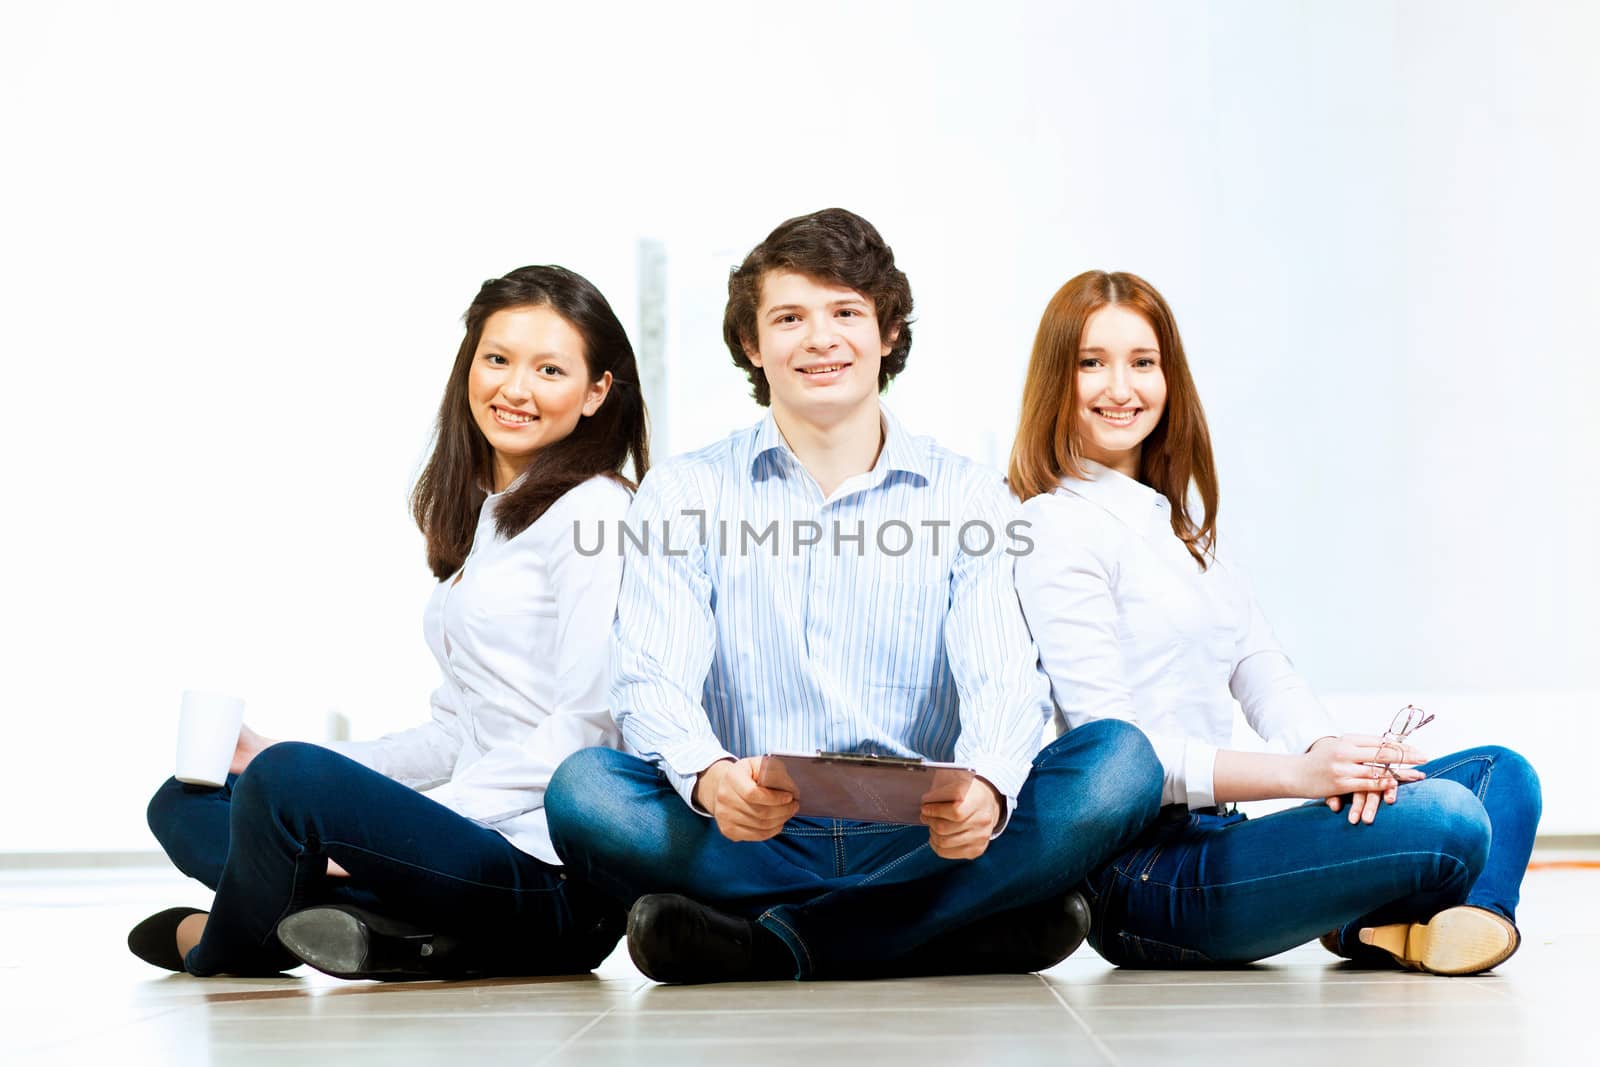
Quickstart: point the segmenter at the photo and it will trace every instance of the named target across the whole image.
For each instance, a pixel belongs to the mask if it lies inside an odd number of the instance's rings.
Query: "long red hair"
[[[1077,367],[1084,328],[1092,313],[1113,303],[1142,315],[1156,334],[1167,392],[1164,415],[1142,445],[1138,478],[1169,500],[1172,529],[1203,568],[1214,551],[1218,488],[1208,427],[1172,312],[1159,292],[1141,277],[1123,272],[1086,271],[1070,280],[1049,301],[1036,334],[1024,388],[1018,429],[1007,472],[1012,491],[1022,500],[1054,490],[1065,477],[1082,478],[1082,431],[1077,422]],[[1197,518],[1190,512],[1190,486],[1197,490],[1203,513]]]

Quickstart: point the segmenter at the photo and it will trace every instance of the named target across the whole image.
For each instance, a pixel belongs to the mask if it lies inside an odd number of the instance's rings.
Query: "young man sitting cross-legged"
[[[879,405],[879,393],[905,365],[911,341],[909,285],[877,231],[862,218],[836,208],[787,221],[756,247],[730,279],[724,337],[770,415],[754,427],[651,469],[629,513],[624,577],[614,634],[612,707],[628,751],[585,750],[568,759],[551,782],[545,805],[556,847],[575,872],[631,906],[628,949],[646,975],[667,982],[1033,970],[1053,965],[1077,947],[1087,931],[1087,908],[1071,887],[1157,815],[1161,767],[1136,727],[1110,720],[1077,729],[1038,751],[1052,700],[1012,584],[1012,553],[1029,545],[1013,534],[1014,504],[997,475],[906,430]],[[960,799],[923,805],[921,827],[798,817],[793,795],[757,784],[762,754],[813,749],[958,761],[978,772]]]

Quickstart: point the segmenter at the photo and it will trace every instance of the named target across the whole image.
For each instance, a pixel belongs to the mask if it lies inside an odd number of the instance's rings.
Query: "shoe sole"
[[[281,945],[304,963],[331,976],[345,979],[430,980],[467,976],[465,970],[429,965],[437,949],[449,953],[453,944],[447,939],[442,947],[434,935],[387,923],[382,916],[362,916],[336,907],[313,907],[292,914],[279,922],[276,933]]]
[[[366,969],[370,939],[368,929],[362,921],[345,912],[327,908],[312,908],[290,914],[279,923],[276,933],[281,944],[302,962],[324,973],[341,978],[362,978],[371,976]]]
[[[1463,976],[1487,971],[1502,963],[1515,952],[1520,942],[1514,927],[1499,915],[1477,908],[1462,906],[1444,910],[1426,923],[1405,923],[1362,929],[1361,941],[1386,951],[1407,966],[1444,976]]]

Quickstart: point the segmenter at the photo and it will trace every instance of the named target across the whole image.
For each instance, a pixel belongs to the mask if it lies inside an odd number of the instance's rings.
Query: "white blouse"
[[[1089,461],[1084,480],[1065,478],[1060,488],[1025,502],[1021,516],[1030,522],[1035,548],[1014,563],[1018,594],[1051,684],[1059,715],[1069,728],[1100,718],[1120,718],[1137,724],[1149,737],[1164,768],[1163,803],[1183,803],[1194,809],[1215,805],[1213,781],[1216,751],[1231,741],[1235,699],[1255,733],[1298,754],[1319,738],[1340,732],[1278,644],[1240,572],[1219,558],[1203,571],[1171,528],[1168,500],[1147,485]]]
[[[589,746],[617,747],[618,737],[608,709],[610,638],[623,562],[615,549],[584,557],[575,550],[574,522],[582,522],[582,545],[598,544],[597,523],[612,527],[626,514],[632,495],[618,482],[599,475],[571,489],[524,531],[507,541],[496,532],[493,513],[503,494],[490,495],[482,506],[473,546],[461,570],[435,588],[424,614],[425,638],[444,675],[432,698],[432,721],[373,741],[333,743],[328,747],[418,790],[456,812],[503,835],[520,850],[554,866],[561,863],[551,843],[543,809],[543,793],[556,767],[571,753]]]

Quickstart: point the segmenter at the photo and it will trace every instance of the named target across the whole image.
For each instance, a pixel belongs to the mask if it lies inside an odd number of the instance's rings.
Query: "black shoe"
[[[1075,890],[1036,903],[990,915],[955,930],[939,935],[905,956],[884,965],[883,975],[908,976],[947,974],[1026,973],[1049,969],[1069,957],[1087,937],[1090,927],[1090,910],[1082,893]]]
[[[292,913],[279,922],[275,932],[280,944],[300,961],[324,973],[343,979],[418,980],[470,977],[475,972],[458,938],[439,934],[346,905],[322,905]]]
[[[566,940],[574,948],[558,952],[553,962],[562,969],[550,973],[581,973],[592,971],[608,958],[626,931],[629,911],[611,900],[596,900],[583,907],[574,907],[574,928]]]
[[[155,966],[181,973],[185,971],[183,959],[177,950],[176,937],[177,928],[184,919],[197,914],[209,914],[199,909],[184,907],[174,907],[155,914],[140,922],[129,932],[127,940],[129,949],[142,960]]]
[[[725,914],[678,894],[653,894],[640,897],[628,914],[627,943],[630,956],[641,972],[657,982],[677,984],[771,980],[795,977],[796,967],[786,944],[754,922]]]

